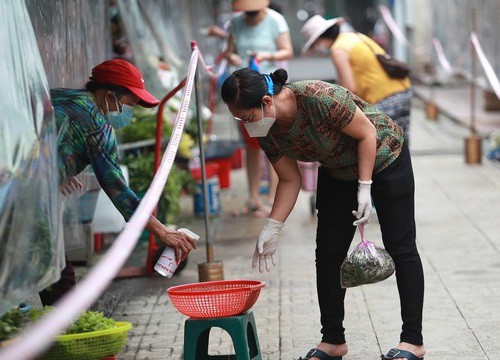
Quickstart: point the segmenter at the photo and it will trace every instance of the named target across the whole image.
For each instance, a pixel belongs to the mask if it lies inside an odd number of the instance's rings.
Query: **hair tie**
[[[267,94],[270,95],[274,95],[274,84],[272,80],[270,75],[263,74],[263,76],[265,80],[267,88]]]

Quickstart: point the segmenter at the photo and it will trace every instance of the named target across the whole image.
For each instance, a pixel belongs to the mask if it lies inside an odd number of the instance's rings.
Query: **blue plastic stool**
[[[261,360],[262,358],[259,345],[254,316],[252,312],[250,311],[241,315],[231,317],[204,319],[194,319],[190,318],[185,321],[184,348],[184,360],[225,360],[229,359],[240,360]],[[228,332],[232,339],[235,350],[235,355],[220,355],[212,356],[208,355],[209,334],[212,327],[218,327]]]

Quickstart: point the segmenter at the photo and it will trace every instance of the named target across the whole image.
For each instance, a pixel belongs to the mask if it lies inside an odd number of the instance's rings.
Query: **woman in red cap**
[[[119,129],[129,124],[133,117],[133,106],[138,105],[150,108],[157,106],[160,102],[146,90],[141,73],[133,64],[121,59],[114,59],[103,62],[95,67],[85,89],[51,89],[52,104],[54,108],[58,137],[58,164],[62,194],[67,195],[83,186],[75,177],[90,164],[102,188],[127,221],[130,218],[141,201],[134,192],[128,187],[118,162],[117,144],[114,129]],[[186,235],[169,229],[152,215],[145,228],[167,245],[175,249],[177,259],[184,259],[190,251],[196,247],[194,240]],[[68,262],[61,274],[61,279],[48,290],[41,291],[40,295],[43,305],[51,305],[75,284],[75,277],[72,264]]]

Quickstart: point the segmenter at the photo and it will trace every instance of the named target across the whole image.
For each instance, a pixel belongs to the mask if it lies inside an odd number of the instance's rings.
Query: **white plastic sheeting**
[[[111,57],[111,46],[110,23],[107,11],[107,0],[25,0],[31,19],[47,76],[50,88],[82,88],[87,81],[92,68]]]
[[[94,66],[109,58],[111,51],[111,42],[110,23],[107,0],[25,0],[34,30],[37,43],[48,80],[50,88],[83,88],[84,84],[88,81],[91,70]],[[95,189],[95,181],[87,181],[88,175],[80,178],[84,188],[77,193],[62,199],[62,203],[64,210],[62,217],[64,231],[63,235],[66,251],[84,247],[87,240],[83,237],[82,222],[88,221],[87,213],[92,211],[96,201],[87,201],[93,197],[85,192]]]
[[[190,41],[195,40],[207,61],[211,64],[221,49],[216,45],[216,39],[200,34],[199,29],[216,23],[215,16],[212,3],[205,0],[194,0],[182,2],[171,0],[150,0],[146,1],[130,0],[117,0],[118,12],[124,27],[127,39],[132,50],[134,63],[140,70],[148,86],[148,90],[158,98],[162,98],[186,76],[187,63],[191,53]],[[209,87],[207,72],[200,72],[200,97],[204,103],[208,97]],[[159,72],[159,57],[163,57],[171,69],[167,72]],[[177,98],[181,95],[179,91]]]
[[[4,313],[24,299],[58,279],[60,270],[64,263],[62,244],[58,243],[58,178],[56,152],[56,139],[53,116],[53,111],[50,101],[47,81],[34,33],[25,3],[21,0],[14,0],[0,3],[0,36],[2,47],[0,55],[0,108],[2,115],[0,122],[0,314]]]
[[[119,0],[117,1],[120,16],[124,26],[129,43],[133,53],[133,60],[135,64],[140,70],[143,76],[145,83],[148,84],[148,91],[160,99],[166,92],[161,83],[158,76],[158,68],[159,58],[162,54],[155,38],[154,37],[150,28],[146,22],[140,8],[137,0]]]

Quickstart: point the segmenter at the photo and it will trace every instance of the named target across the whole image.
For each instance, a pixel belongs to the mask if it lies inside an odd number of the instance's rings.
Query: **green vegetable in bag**
[[[348,254],[341,267],[341,284],[342,288],[346,288],[379,282],[386,279],[394,273],[395,265],[392,259],[385,249],[378,247],[373,243],[365,239],[363,235],[364,225],[359,225],[358,228],[362,239],[360,243]]]

